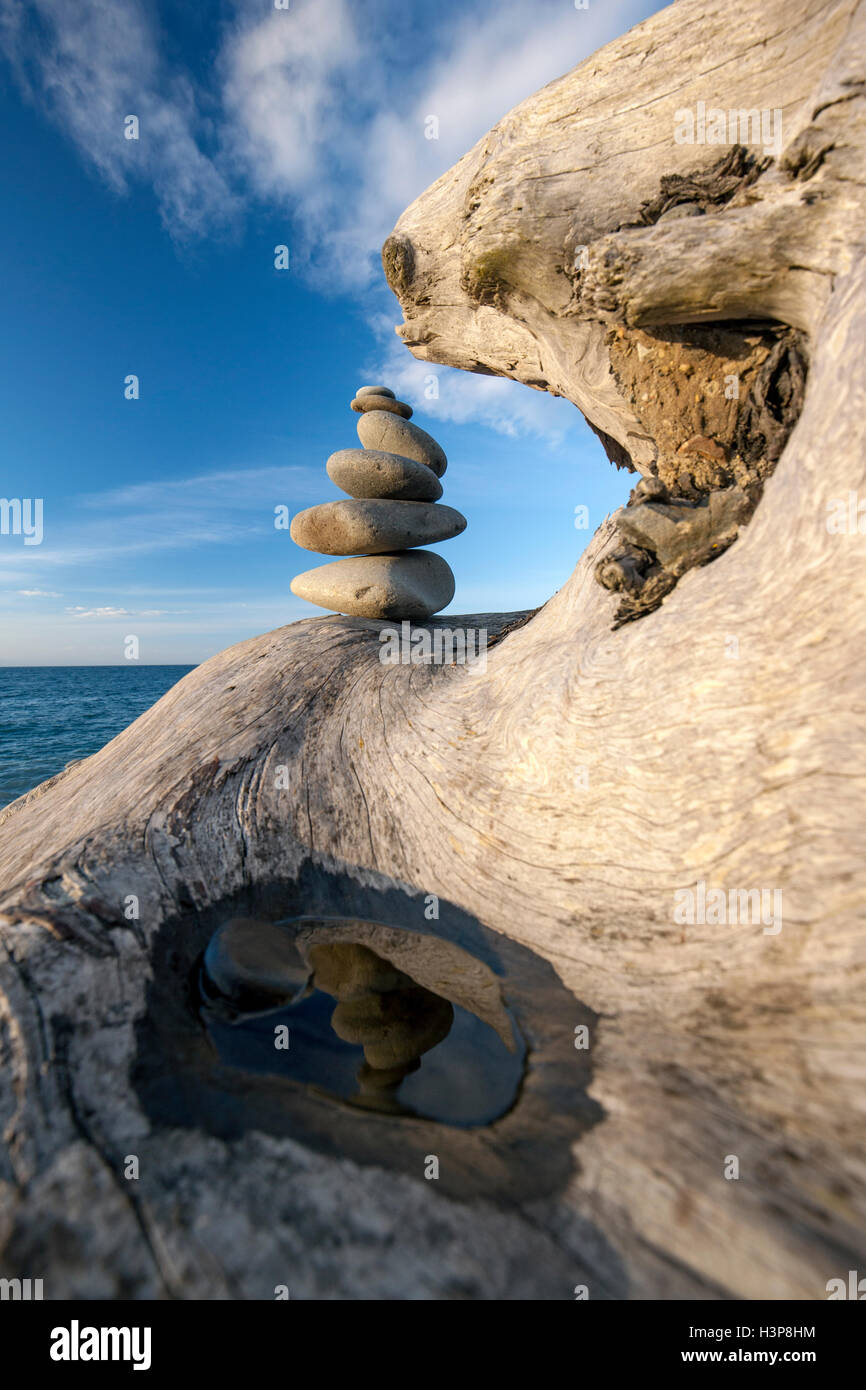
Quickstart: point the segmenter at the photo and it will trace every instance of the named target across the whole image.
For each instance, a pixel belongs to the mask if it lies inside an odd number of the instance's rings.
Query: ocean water
[[[71,761],[92,755],[123,730],[189,672],[194,666],[127,666],[26,667],[0,667],[0,808],[61,770]]]

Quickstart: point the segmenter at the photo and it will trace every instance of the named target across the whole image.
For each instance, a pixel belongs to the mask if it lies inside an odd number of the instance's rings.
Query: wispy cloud
[[[228,15],[217,59],[205,74],[186,71],[171,53],[154,8],[142,0],[0,1],[0,46],[30,100],[41,106],[105,181],[119,193],[137,179],[151,182],[166,226],[177,236],[208,236],[233,221],[254,196],[278,204],[293,217],[306,254],[359,282],[357,256],[374,257],[400,210],[443,172],[512,106],[586,56],[647,4],[623,3],[613,20],[598,7],[579,12],[563,0],[534,0],[529,21],[526,0],[513,0],[460,12],[426,7],[421,17],[408,15],[396,0],[372,0],[362,7],[345,0],[293,0],[287,11],[247,0],[224,6],[217,18]],[[124,122],[132,114],[139,119],[139,139],[126,139]],[[434,139],[427,121],[432,114],[438,123]]]
[[[123,617],[140,617],[153,618],[165,616],[166,610],[151,609],[139,610],[130,610],[126,608],[107,605],[87,609],[84,605],[77,605],[65,608],[66,614],[75,619],[113,619]]]
[[[118,526],[116,516],[107,515],[88,526],[70,517],[63,529],[54,531],[55,539],[47,539],[42,545],[16,555],[0,553],[0,570],[26,562],[29,568],[56,568],[100,565],[113,560],[205,545],[237,543],[260,535],[260,527],[228,522],[221,524],[203,517],[192,527],[188,519],[175,516],[131,516],[126,531]]]
[[[129,610],[121,607],[104,606],[88,610],[81,606],[73,606],[66,609],[67,614],[75,618],[112,618],[132,616]]]
[[[217,471],[180,478],[151,480],[70,499],[62,522],[47,528],[42,546],[0,552],[0,573],[13,569],[17,579],[23,563],[34,576],[39,569],[86,569],[155,554],[217,546],[228,547],[259,541],[273,530],[276,506],[287,506],[294,511],[300,503],[322,500],[322,470],[320,466],[282,466]],[[31,588],[17,590],[22,597],[61,597],[60,593]]]
[[[305,493],[321,483],[321,469],[300,465],[287,465],[242,469],[220,470],[178,478],[156,479],[83,496],[80,500],[83,505],[103,510],[107,508],[129,508],[137,512],[166,510],[176,514],[178,509],[198,509],[215,506],[232,510],[260,510],[271,502],[284,501],[287,493],[300,491]]]
[[[27,597],[35,597],[54,598],[61,597],[62,593],[58,591],[49,591],[36,588],[31,589],[20,589],[16,591],[20,596]]]
[[[222,75],[222,126],[226,149],[252,189],[291,214],[299,241],[298,258],[314,277],[356,291],[381,277],[379,250],[400,212],[466,152],[502,116],[545,83],[561,75],[647,9],[636,1],[619,5],[615,19],[600,6],[580,12],[563,0],[534,0],[529,23],[527,0],[507,0],[492,6],[472,6],[455,21],[453,11],[425,7],[422,18],[397,27],[397,4],[348,5],[345,0],[292,0],[291,11],[263,13],[260,4],[246,0],[225,39],[219,64]]]
[[[199,112],[195,88],[188,74],[172,68],[160,53],[161,37],[148,9],[137,0],[77,0],[71,4],[45,0],[0,0],[0,43],[26,94],[46,111],[110,187],[121,193],[136,179],[152,184],[164,224],[172,235],[181,238],[219,231],[235,219],[242,203],[206,146],[213,138],[212,128]],[[139,119],[139,139],[126,139],[124,121],[131,114]]]
[[[314,188],[330,195],[328,204],[337,211],[336,189],[327,189],[327,174],[338,167],[347,168],[358,151],[360,133],[354,124],[381,74],[369,15],[341,0],[296,0],[291,11],[263,11],[260,5],[241,6],[238,19],[224,46],[221,61],[224,135],[228,154],[258,192],[270,197],[307,197]],[[360,89],[355,78],[364,68],[369,82]],[[322,166],[322,151],[328,151],[327,166]],[[314,209],[321,213],[324,198]]]

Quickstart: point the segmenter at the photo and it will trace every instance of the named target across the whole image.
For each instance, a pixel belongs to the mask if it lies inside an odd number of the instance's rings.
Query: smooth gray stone
[[[413,414],[412,407],[406,403],[380,395],[371,394],[366,396],[354,398],[351,403],[351,409],[357,413],[364,413],[368,411],[379,410],[387,411],[408,420]]]
[[[355,397],[360,398],[370,395],[374,395],[383,396],[391,399],[395,399],[395,394],[391,389],[384,386],[370,385],[360,387],[356,390]]]
[[[348,615],[370,618],[422,620],[446,607],[453,597],[455,586],[454,577],[449,565],[436,552],[417,550],[396,554],[372,555],[340,560],[310,570],[296,577],[291,584],[292,593],[310,603]]]
[[[204,963],[207,976],[220,993],[232,999],[247,994],[265,995],[277,999],[293,997],[306,986],[311,971],[288,932],[273,923],[256,919],[238,918],[227,921],[212,936],[205,952]]]
[[[429,466],[439,478],[443,475],[447,466],[446,455],[437,442],[421,428],[407,420],[381,410],[374,410],[361,415],[357,425],[357,432],[364,447],[393,453],[414,459]]]
[[[290,530],[292,540],[302,548],[324,554],[345,555],[387,553],[446,540],[462,533],[468,523],[462,514],[450,507],[425,502],[387,499],[342,499],[305,509],[293,518]]]
[[[434,502],[442,496],[442,485],[428,466],[413,459],[372,449],[354,448],[336,451],[329,458],[326,465],[328,475],[339,488],[354,498],[382,498]]]

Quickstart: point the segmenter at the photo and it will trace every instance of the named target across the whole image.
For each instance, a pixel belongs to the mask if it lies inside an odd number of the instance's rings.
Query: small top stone
[[[356,399],[371,395],[383,396],[391,399],[395,399],[395,393],[385,386],[369,385],[358,388],[355,394]]]
[[[351,403],[351,409],[357,413],[362,413],[377,410],[387,411],[409,420],[413,413],[411,406],[393,398],[380,395],[369,394],[362,397],[355,397]]]

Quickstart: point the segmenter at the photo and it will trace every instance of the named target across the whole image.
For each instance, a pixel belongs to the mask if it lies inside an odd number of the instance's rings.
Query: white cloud
[[[37,588],[32,589],[21,589],[17,590],[18,594],[25,597],[45,597],[52,598],[61,597],[63,593],[56,591],[47,591]]]
[[[378,252],[399,213],[514,105],[579,61],[648,5],[624,4],[615,19],[598,7],[583,13],[561,0],[535,0],[527,23],[527,0],[471,7],[458,18],[431,8],[408,20],[398,0],[356,6],[345,0],[293,0],[288,11],[239,0],[211,71],[196,78],[169,60],[153,7],[140,0],[30,0],[0,0],[0,45],[28,96],[45,110],[110,187],[121,193],[136,179],[151,182],[165,224],[174,236],[210,235],[232,223],[253,197],[276,205],[295,225],[294,265],[309,263],[331,280],[355,289],[379,275]],[[135,114],[140,122],[139,140],[124,139],[124,118]],[[433,114],[439,121],[438,139],[425,139],[425,120]]]
[[[206,127],[199,113],[190,77],[170,69],[160,54],[160,37],[140,0],[76,0],[71,4],[31,0],[28,8],[16,0],[0,0],[0,44],[27,95],[45,109],[114,191],[123,192],[131,179],[148,179],[154,188],[164,224],[173,235],[183,237],[220,230],[236,216],[240,205],[224,174],[202,147]],[[124,120],[129,114],[139,117],[139,140],[124,137]]]
[[[621,27],[600,10],[579,12],[562,0],[535,0],[528,24],[526,0],[472,7],[459,18],[426,8],[400,46],[399,56],[384,40],[395,18],[395,2],[360,9],[341,0],[293,0],[291,11],[263,13],[259,5],[247,3],[225,41],[221,57],[223,130],[232,163],[262,196],[284,207],[293,220],[301,244],[295,248],[295,263],[310,263],[316,278],[356,290],[382,278],[378,251],[401,211],[469,149],[501,117],[540,86],[565,72]],[[426,121],[431,114],[438,120],[438,139],[426,138]],[[620,6],[623,20],[638,4]]]
[[[370,60],[369,45],[356,30],[357,9],[342,0],[301,0],[293,5],[291,14],[272,11],[263,18],[260,5],[248,11],[249,19],[237,26],[225,46],[222,56],[224,119],[229,148],[259,191],[268,195],[305,194],[321,182],[321,149],[332,147],[331,160],[339,156],[339,147],[346,138],[350,105],[355,107],[346,78]]]
[[[84,619],[129,617],[134,616],[129,610],[119,607],[105,606],[92,609],[87,609],[79,605],[71,607],[67,607],[66,611],[71,617]]]
[[[89,608],[83,605],[75,605],[65,609],[66,614],[75,619],[97,619],[134,618],[153,618],[167,616],[167,611],[155,609],[132,610],[122,607],[108,605]],[[178,612],[182,613],[187,610],[176,610],[172,616],[176,616]]]

